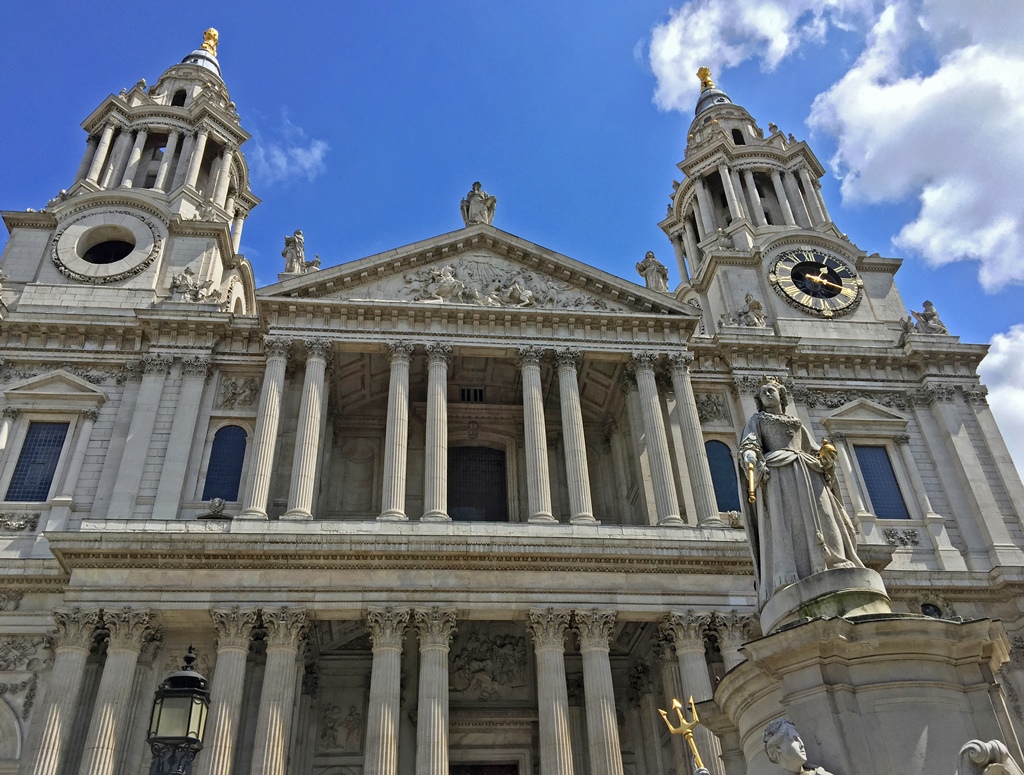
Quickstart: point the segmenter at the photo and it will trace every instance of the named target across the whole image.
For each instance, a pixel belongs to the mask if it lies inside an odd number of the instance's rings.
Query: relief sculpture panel
[[[451,648],[450,691],[452,701],[529,700],[531,680],[529,673],[530,659],[526,637],[512,626],[503,626],[492,623],[485,627],[473,623],[460,626],[460,632]]]

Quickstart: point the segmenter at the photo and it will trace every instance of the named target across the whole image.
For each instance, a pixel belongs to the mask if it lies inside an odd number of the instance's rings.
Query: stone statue
[[[798,731],[789,719],[783,718],[774,720],[767,725],[764,731],[764,745],[767,756],[770,761],[778,766],[780,771],[784,773],[807,773],[811,775],[832,775],[822,767],[814,767],[808,766],[805,748]]]
[[[853,525],[835,491],[834,469],[837,451],[826,439],[819,448],[799,418],[786,414],[788,399],[786,388],[776,378],[765,378],[755,396],[758,412],[750,417],[742,433],[741,452],[743,480],[747,482],[748,498],[745,520],[753,556],[759,609],[778,589],[830,569],[865,567],[857,555]]]
[[[668,292],[668,272],[666,267],[657,259],[652,251],[648,251],[642,261],[636,264],[636,271],[644,278],[647,289],[662,292]]]
[[[312,262],[305,261],[304,244],[304,238],[302,230],[296,230],[291,237],[285,236],[285,247],[281,254],[285,259],[285,274],[303,274],[310,271],[319,270],[320,260],[317,254]]]
[[[187,266],[182,272],[173,275],[170,287],[172,294],[179,294],[182,301],[197,303],[215,303],[220,301],[221,295],[220,290],[211,290],[214,283],[212,279],[199,284],[194,271]]]
[[[942,322],[932,302],[927,300],[924,303],[924,308],[922,312],[910,311],[916,321],[914,328],[916,333],[925,334],[932,334],[949,335],[947,327]]]
[[[740,324],[749,327],[766,327],[767,324],[762,303],[756,299],[749,291],[745,296],[745,305],[738,311],[737,316]]]
[[[472,184],[471,190],[461,202],[461,213],[466,226],[477,224],[492,224],[496,203],[496,197],[488,195],[481,187],[481,183],[477,181]]]

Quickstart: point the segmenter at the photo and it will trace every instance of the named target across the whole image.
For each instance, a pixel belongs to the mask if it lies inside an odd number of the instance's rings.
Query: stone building
[[[863,253],[832,223],[818,188],[823,168],[806,143],[761,127],[705,75],[664,228],[683,282],[673,293],[653,253],[637,264],[639,285],[496,228],[495,200],[475,184],[463,204],[464,228],[331,268],[306,259],[301,231],[287,239],[280,282],[257,290],[250,263],[238,252],[244,220],[257,204],[241,148],[248,138],[223,82],[212,30],[203,45],[157,79],[108,98],[86,119],[87,151],[73,180],[44,210],[3,211],[10,238],[2,259],[0,482],[0,771],[28,775],[136,775],[150,767],[145,737],[154,688],[194,643],[213,695],[205,746],[194,767],[202,775],[607,774],[661,775],[689,773],[689,755],[657,714],[674,697],[709,698],[718,679],[744,659],[740,646],[758,635],[751,555],[740,512],[747,497],[736,463],[741,431],[765,374],[789,386],[790,412],[837,447],[836,485],[856,526],[860,557],[883,575],[895,609],[943,618],[999,618],[1012,636],[1011,659],[999,675],[1013,723],[1021,727],[1024,494],[975,372],[987,349],[948,334],[931,304],[911,319],[893,281],[901,260]],[[711,773],[725,774],[716,737],[699,727],[697,740]]]

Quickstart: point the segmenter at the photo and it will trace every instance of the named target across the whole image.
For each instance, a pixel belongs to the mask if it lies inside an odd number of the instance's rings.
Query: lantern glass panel
[[[204,732],[208,708],[206,701],[200,698],[192,698],[192,710],[189,722],[188,737],[202,741]]]
[[[158,717],[155,722],[157,727],[155,736],[162,738],[182,738],[188,736],[190,713],[192,702],[192,698],[188,696],[165,696],[162,700],[162,706]]]

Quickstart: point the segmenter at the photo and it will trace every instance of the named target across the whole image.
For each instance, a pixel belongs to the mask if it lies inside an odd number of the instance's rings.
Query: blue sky
[[[176,2],[169,4],[77,2],[8,4],[0,65],[6,88],[0,119],[0,208],[38,207],[71,182],[86,141],[79,124],[105,96],[144,78],[149,82],[196,47],[208,25],[221,31],[219,57],[229,89],[252,140],[243,147],[251,166],[253,190],[264,202],[247,221],[242,247],[264,285],[277,278],[284,235],[303,228],[307,248],[329,266],[460,228],[459,201],[475,179],[499,199],[495,226],[635,281],[634,264],[650,249],[662,258],[677,283],[671,248],[656,224],[663,217],[697,93],[696,64],[710,64],[717,82],[765,128],[769,121],[809,142],[824,165],[841,172],[823,179],[823,192],[835,223],[862,249],[907,259],[897,279],[909,307],[931,298],[951,331],[969,342],[994,342],[994,353],[983,374],[1020,466],[1024,455],[1024,366],[1024,311],[1019,301],[1024,280],[1024,222],[1019,191],[1024,159],[1015,145],[1024,110],[1024,2],[998,0],[975,5],[938,0],[642,0],[629,2],[343,2],[308,4]]]

